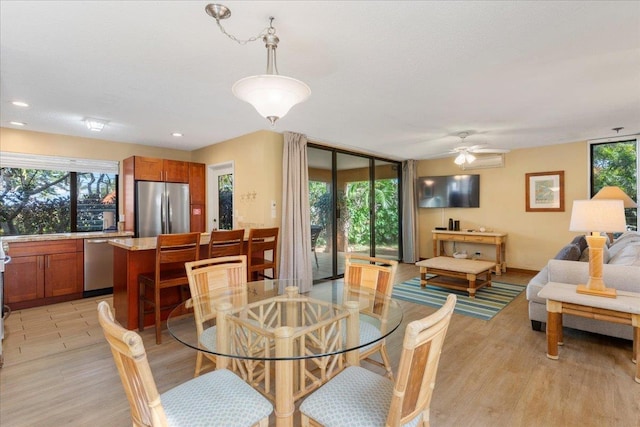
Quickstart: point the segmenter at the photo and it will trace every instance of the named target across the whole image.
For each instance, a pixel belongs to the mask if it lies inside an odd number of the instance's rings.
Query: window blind
[[[30,169],[53,170],[72,172],[87,172],[117,174],[119,173],[119,161],[87,159],[78,158],[49,156],[19,153],[9,152],[0,152],[0,167]]]

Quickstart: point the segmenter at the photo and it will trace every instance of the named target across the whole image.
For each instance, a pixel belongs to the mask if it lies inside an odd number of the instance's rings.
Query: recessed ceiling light
[[[29,107],[29,104],[25,102],[21,101],[12,101],[12,105],[20,107]]]
[[[104,120],[93,118],[88,117],[83,120],[90,131],[97,132],[101,132],[106,124],[109,123],[105,120]]]
[[[182,137],[183,135],[182,133],[178,132],[173,132],[171,135],[175,137]]]
[[[26,123],[22,122],[12,121],[9,123],[16,126],[26,126]]]

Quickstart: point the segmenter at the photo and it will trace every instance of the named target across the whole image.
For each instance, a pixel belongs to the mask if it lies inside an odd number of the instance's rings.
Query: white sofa
[[[527,284],[526,295],[529,305],[529,316],[533,330],[543,330],[542,326],[546,321],[547,317],[546,308],[546,300],[539,298],[538,293],[547,282],[557,282],[573,284],[583,284],[588,281],[589,275],[588,253],[586,257],[583,250],[581,256],[582,260],[553,259]],[[621,290],[640,293],[640,234],[636,232],[627,232],[614,241],[609,247],[604,257],[607,263],[603,265],[603,279],[607,287],[611,287]],[[563,326],[586,331],[632,340],[632,327],[608,322],[566,315],[563,318]],[[575,248],[569,248],[565,247],[558,253],[557,257],[570,252],[575,253]]]

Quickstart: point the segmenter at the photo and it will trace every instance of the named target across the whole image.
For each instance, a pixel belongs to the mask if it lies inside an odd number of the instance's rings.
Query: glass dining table
[[[309,292],[299,293],[301,282],[294,280],[266,280],[251,282],[236,288],[227,288],[189,299],[173,310],[167,320],[168,331],[176,340],[196,350],[216,356],[216,369],[231,369],[273,402],[277,426],[292,426],[296,401],[319,387],[347,366],[359,364],[359,350],[382,340],[397,329],[403,317],[399,303],[385,295],[366,288],[344,286],[341,282],[327,282],[314,285]]]

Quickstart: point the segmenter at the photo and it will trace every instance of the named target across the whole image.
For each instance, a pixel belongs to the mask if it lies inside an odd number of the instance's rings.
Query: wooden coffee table
[[[421,286],[425,287],[427,283],[448,288],[462,290],[466,290],[471,298],[475,297],[476,290],[484,286],[491,287],[491,270],[494,269],[496,264],[492,262],[439,256],[417,262],[416,265],[420,267],[421,281]],[[429,273],[437,276],[427,280],[425,275]]]

